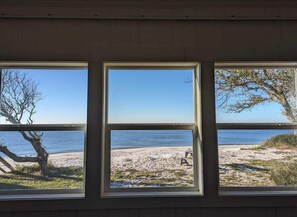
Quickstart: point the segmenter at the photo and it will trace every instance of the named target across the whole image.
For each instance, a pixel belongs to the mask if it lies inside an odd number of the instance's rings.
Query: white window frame
[[[219,185],[220,181],[218,179],[218,184],[219,196],[266,196],[284,196],[297,195],[297,187],[280,187],[276,186],[258,187],[253,187],[249,186],[245,187],[222,187]],[[284,67],[289,68],[297,68],[297,62],[285,61],[269,61],[265,62],[257,61],[242,61],[238,62],[215,62],[215,70],[227,68],[230,69],[235,68],[233,69],[243,68],[247,69],[280,68]],[[278,129],[297,129],[297,124],[291,123],[216,123],[216,130],[238,130],[257,129],[261,130]],[[219,169],[217,172],[219,173]]]
[[[201,118],[201,102],[200,67],[200,63],[196,62],[103,62],[103,68],[104,76],[103,83],[104,87],[103,112],[102,156],[101,197],[136,197],[177,196],[203,196],[202,161],[202,149]],[[192,130],[193,134],[193,159],[194,187],[172,187],[144,188],[114,189],[110,188],[110,156],[111,152],[110,145],[110,134],[111,130],[155,130]],[[177,123],[162,124],[108,124],[108,70],[111,68],[126,69],[193,69],[193,75],[194,117],[194,123],[188,124],[175,124]]]
[[[84,152],[83,156],[84,160],[83,177],[83,189],[46,189],[10,190],[0,190],[0,200],[30,200],[47,199],[51,200],[60,199],[81,199],[85,197],[86,179],[86,143],[87,139],[86,124],[33,124],[29,125],[25,124],[18,125],[8,124],[0,124],[0,131],[17,131],[21,130],[52,131],[60,131],[83,130],[85,136],[84,143]],[[0,61],[0,71],[4,68],[11,68],[16,69],[20,68],[25,69],[25,68],[34,69],[88,69],[88,62],[78,61],[10,61]]]

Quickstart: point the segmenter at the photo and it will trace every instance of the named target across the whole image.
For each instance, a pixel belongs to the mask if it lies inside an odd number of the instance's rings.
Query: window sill
[[[24,200],[55,200],[74,199],[83,199],[85,198],[85,194],[83,193],[60,193],[62,194],[56,193],[52,194],[48,193],[41,193],[39,194],[6,194],[0,195],[0,201],[5,201]]]
[[[104,198],[133,198],[144,197],[142,198],[149,197],[192,197],[203,196],[203,193],[198,191],[171,191],[155,192],[151,191],[149,192],[145,192],[141,191],[143,192],[105,192],[101,194],[101,197]]]
[[[230,187],[232,188],[225,187],[227,188],[221,188],[219,191],[219,196],[297,196],[297,188],[295,187],[251,187],[235,188]]]

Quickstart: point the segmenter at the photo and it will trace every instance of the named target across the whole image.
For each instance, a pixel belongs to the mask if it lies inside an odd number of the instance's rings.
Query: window
[[[35,62],[31,63],[23,62],[15,62],[13,63],[0,63],[1,92],[0,97],[1,106],[0,121],[0,197],[6,198],[16,197],[20,198],[24,197],[31,198],[35,195],[45,194],[50,197],[66,196],[70,197],[83,196],[84,190],[84,157],[87,104],[87,63]]]
[[[202,171],[201,148],[201,130],[199,84],[199,64],[195,63],[104,63],[105,75],[105,106],[104,127],[105,133],[103,159],[103,196],[116,195],[141,195],[176,194],[180,191],[184,194],[202,194],[202,186],[201,175]]]
[[[222,194],[227,194],[233,191],[258,191],[262,192],[274,190],[276,191],[293,190],[297,188],[297,163],[296,159],[297,153],[297,145],[296,126],[297,116],[296,89],[297,79],[296,74],[297,68],[295,63],[217,63],[215,71],[216,109],[219,161],[219,176],[220,190]]]

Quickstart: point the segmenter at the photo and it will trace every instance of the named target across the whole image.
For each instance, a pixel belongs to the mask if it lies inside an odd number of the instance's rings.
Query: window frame
[[[260,187],[254,186],[227,187],[229,186],[224,187],[220,186],[220,180],[218,180],[218,192],[219,196],[288,196],[297,195],[297,187],[284,186],[258,186]],[[285,61],[264,61],[266,62],[258,61],[240,61],[236,62],[214,62],[214,74],[217,69],[225,69],[223,68],[233,69],[231,68],[237,69],[241,68],[248,69],[275,68],[280,68],[284,67],[291,68],[295,68],[297,74],[297,62]],[[243,122],[235,123],[228,123],[216,122],[216,134],[218,134],[218,130],[262,130],[268,130],[273,129],[277,130],[286,129],[297,129],[297,123],[287,123],[283,122],[279,123],[278,122],[266,123],[241,123]],[[219,172],[219,161],[217,173],[218,175],[218,179],[220,179]],[[217,139],[217,149],[219,148]],[[219,158],[219,150],[218,154],[217,158]]]
[[[108,197],[135,197],[182,196],[203,196],[203,185],[202,172],[203,168],[202,161],[202,138],[201,127],[202,123],[201,116],[201,101],[200,68],[200,63],[196,62],[103,62],[103,71],[104,75],[103,82],[104,91],[103,106],[103,118],[102,127],[103,131],[102,136],[102,154],[101,156],[102,160],[101,193],[101,197],[105,198]],[[193,159],[194,187],[181,187],[135,188],[114,189],[110,187],[110,158],[111,154],[110,141],[110,132],[113,130],[192,130],[193,140],[192,149],[193,147]],[[194,106],[193,110],[194,114],[194,123],[170,123],[168,124],[158,123],[159,124],[151,123],[136,124],[132,123],[122,124],[112,123],[108,123],[108,70],[112,68],[123,69],[193,69],[193,96]]]
[[[29,200],[48,199],[52,200],[61,199],[81,199],[85,197],[86,183],[86,167],[87,133],[87,119],[86,120],[86,124],[19,124],[0,124],[0,131],[8,131],[12,132],[21,130],[26,131],[34,130],[39,131],[70,131],[79,130],[84,132],[83,163],[84,166],[83,171],[83,187],[80,189],[32,189],[24,190],[20,189],[12,190],[0,190],[0,201],[13,200]],[[66,69],[88,69],[88,62],[82,61],[0,61],[0,73],[3,68],[10,69]],[[87,76],[88,78],[88,71]]]

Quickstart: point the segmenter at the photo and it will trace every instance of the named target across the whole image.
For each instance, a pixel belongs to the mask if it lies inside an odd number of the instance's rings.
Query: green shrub
[[[277,135],[270,138],[265,141],[261,146],[263,148],[267,148],[271,147],[276,148],[284,148],[282,149],[291,148],[297,148],[297,135],[291,134],[283,134],[281,135]]]
[[[271,176],[270,178],[274,181],[277,186],[296,186],[297,184],[297,161],[293,161],[295,162],[282,163],[274,164],[271,170]]]

